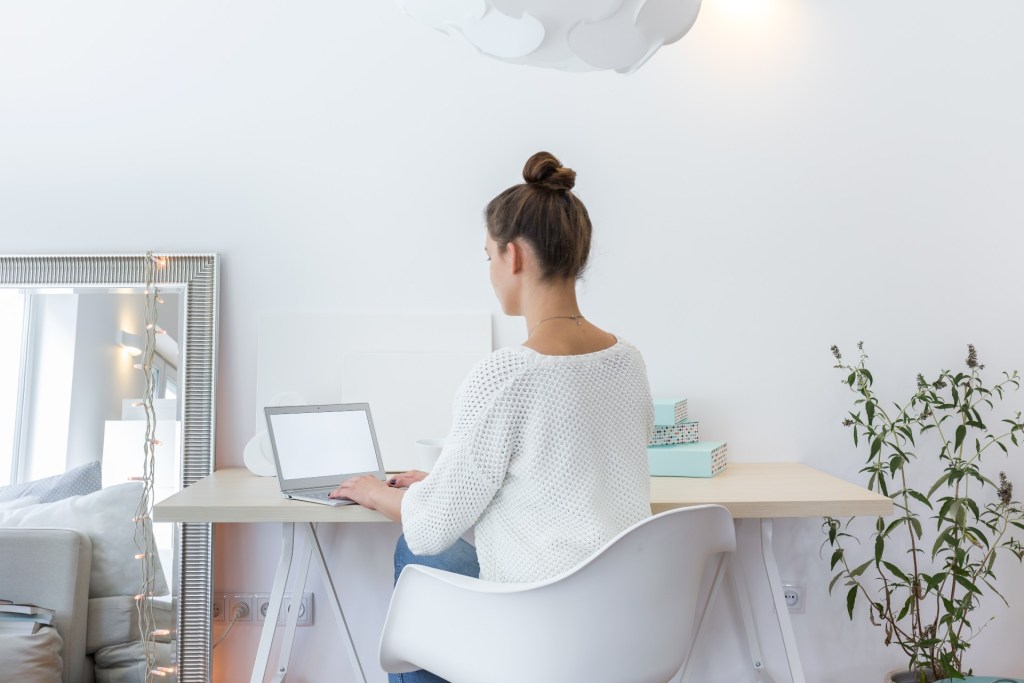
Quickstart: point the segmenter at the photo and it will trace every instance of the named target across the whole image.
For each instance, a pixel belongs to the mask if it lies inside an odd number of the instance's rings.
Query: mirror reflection
[[[139,365],[144,343],[144,289],[114,289],[0,288],[0,518],[18,526],[45,526],[45,506],[57,506],[71,498],[107,490],[142,476],[146,418],[141,402],[146,384]],[[154,360],[156,428],[154,503],[179,490],[181,454],[180,354],[178,340],[182,339],[182,293],[170,288],[161,288]],[[98,567],[95,543],[90,598],[133,596],[139,591],[139,564],[122,542],[115,555],[102,557],[101,563],[123,562],[126,567]],[[175,524],[156,524],[152,527],[159,556],[158,610],[164,614],[161,626],[174,627],[170,589],[175,568]],[[132,507],[100,523],[113,525],[112,519],[129,525],[135,512],[131,498],[120,494],[96,503],[97,507],[109,509],[116,498]],[[96,586],[97,574],[113,585]],[[125,634],[128,643],[138,640],[138,632]],[[128,599],[124,608],[134,610],[134,600]],[[131,542],[132,530],[123,535]]]

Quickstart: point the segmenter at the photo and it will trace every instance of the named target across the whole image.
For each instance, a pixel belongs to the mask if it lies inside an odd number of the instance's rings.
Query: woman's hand
[[[412,484],[423,480],[427,475],[427,473],[419,470],[411,470],[400,474],[392,476],[387,482],[389,486],[397,488],[406,488]]]
[[[328,498],[348,498],[368,509],[377,509],[376,496],[379,492],[388,490],[388,484],[370,475],[364,475],[346,480],[329,494]]]

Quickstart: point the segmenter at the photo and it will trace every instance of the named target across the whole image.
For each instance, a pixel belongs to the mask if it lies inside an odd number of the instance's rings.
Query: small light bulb
[[[162,442],[156,439],[152,439],[151,442],[152,445],[157,446],[162,444]]]
[[[144,402],[142,401],[137,401],[132,403],[132,407],[140,407],[144,406]]]
[[[154,324],[152,323],[148,323],[145,327],[146,330],[150,330],[154,328]]]
[[[133,368],[140,371],[144,369],[142,364],[141,364],[138,363],[133,365]]]
[[[129,478],[128,476],[128,481],[145,481],[144,477],[136,476],[130,476]]]
[[[152,632],[153,637],[154,636],[165,636],[170,634],[170,631],[166,629],[157,629]]]
[[[151,669],[150,672],[151,674],[162,677],[166,677],[167,673],[159,669]]]
[[[144,553],[139,553],[134,556],[135,559],[144,559],[146,556],[146,554]]]
[[[165,303],[164,302],[163,298],[158,295],[156,295],[156,301],[161,304]]]

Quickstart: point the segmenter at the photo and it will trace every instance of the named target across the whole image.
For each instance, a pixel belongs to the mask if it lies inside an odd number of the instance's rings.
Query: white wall
[[[515,181],[528,154],[548,148],[579,172],[578,191],[597,225],[592,267],[581,294],[584,313],[643,349],[656,393],[686,394],[706,436],[729,440],[733,460],[794,459],[852,478],[861,461],[839,424],[851,402],[831,366],[833,342],[851,355],[857,340],[866,340],[882,396],[903,401],[917,372],[958,366],[973,342],[991,373],[1024,366],[1017,263],[1021,248],[1024,96],[1018,84],[1024,63],[1024,5],[1014,0],[987,3],[709,0],[692,33],[632,76],[562,74],[500,64],[409,20],[389,2],[80,3],[15,0],[0,7],[0,226],[3,252],[217,251],[224,255],[217,453],[219,466],[241,465],[241,449],[253,431],[256,317],[265,310],[492,310],[501,318],[487,284],[480,213],[488,198]],[[817,520],[779,522],[777,532],[783,577],[808,581],[808,612],[794,620],[809,680],[872,681],[901,659],[880,646],[881,633],[847,619],[840,599],[829,599]],[[375,581],[352,606],[364,621],[356,642],[369,662],[386,597],[389,533],[368,529],[334,531],[332,558],[349,560],[338,582]],[[278,538],[272,528],[217,528],[217,590],[269,590]],[[1018,635],[1024,628],[1024,582],[1015,563],[1000,572],[1013,612],[992,604],[997,620],[971,650],[974,663],[994,673],[1024,675]],[[299,632],[292,672],[296,681],[347,680],[348,669],[325,609],[314,627]],[[705,680],[749,680],[724,611],[714,642],[698,659]],[[215,653],[218,681],[242,681],[257,638],[252,627],[237,629]],[[497,320],[499,346],[523,339],[521,320]],[[1024,464],[1018,451],[1004,467],[1024,487]],[[779,661],[778,642],[768,641],[769,659]]]
[[[127,355],[116,343],[118,330],[122,328],[131,333],[138,334],[144,326],[144,297],[140,294],[117,294],[89,290],[78,295],[78,310],[75,340],[75,360],[67,453],[68,468],[103,458],[105,420],[120,420],[123,400],[129,398],[141,398],[144,388],[144,375],[133,367],[139,361]]]

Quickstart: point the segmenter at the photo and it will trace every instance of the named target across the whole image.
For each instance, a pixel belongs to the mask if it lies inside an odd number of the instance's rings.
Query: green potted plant
[[[861,341],[859,364],[845,365],[839,348],[831,347],[844,382],[858,397],[843,425],[852,429],[853,443],[868,453],[862,473],[867,476],[867,488],[893,498],[895,516],[876,519],[869,542],[855,549],[849,543],[860,540],[850,525],[828,516],[822,523],[833,571],[829,592],[842,586],[851,620],[858,601],[865,603],[869,620],[883,631],[885,644],[898,646],[908,658],[907,673],[892,673],[887,680],[920,683],[945,679],[962,679],[973,673],[963,659],[973,640],[987,624],[973,621],[981,596],[991,592],[1006,601],[997,588],[994,567],[998,554],[1006,552],[1022,561],[1024,549],[1017,537],[1024,528],[1024,507],[1013,498],[1013,486],[999,467],[989,467],[997,455],[1003,458],[1008,452],[1007,443],[1017,446],[1024,433],[1020,410],[1013,418],[985,423],[1010,386],[1019,388],[1018,373],[1003,373],[1004,379],[990,388],[984,384],[974,345],[968,346],[967,372],[943,371],[931,382],[918,373],[915,391],[903,406],[885,407],[873,391],[873,379]]]

